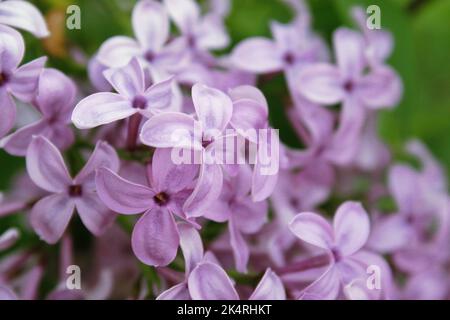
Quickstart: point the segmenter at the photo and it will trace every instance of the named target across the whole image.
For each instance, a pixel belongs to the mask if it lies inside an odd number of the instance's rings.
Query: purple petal
[[[341,101],[345,97],[345,92],[342,87],[343,81],[340,70],[331,65],[325,64],[314,64],[303,69],[298,77],[298,88],[301,94],[310,100],[316,103],[327,104],[335,104]]]
[[[229,36],[223,23],[222,17],[212,14],[208,14],[201,20],[196,29],[197,34],[196,44],[198,48],[205,50],[216,50],[221,49],[225,47],[229,44],[230,40]]]
[[[47,132],[49,132],[48,123],[42,120],[35,123],[25,126],[21,128],[15,132],[4,138],[0,142],[0,146],[6,150],[9,154],[19,156],[25,156],[27,152],[28,147],[32,140],[33,136],[41,135],[48,138]]]
[[[19,297],[9,288],[3,285],[0,285],[0,300],[19,300]]]
[[[101,167],[110,169],[114,172],[117,172],[119,168],[120,162],[117,154],[113,147],[112,147],[107,143],[102,141],[98,141],[89,159],[83,168],[74,179],[74,183],[83,185],[83,189],[87,189],[91,191],[95,190],[95,170],[101,168]]]
[[[414,231],[406,220],[404,215],[400,214],[396,214],[391,216],[377,220],[371,232],[368,244],[370,248],[382,253],[388,253],[396,251],[405,246],[413,239]]]
[[[308,212],[302,212],[304,213],[297,214],[291,222],[290,221],[289,227],[292,233],[294,233],[297,237],[306,242],[324,249],[331,249],[334,243],[333,235],[333,231],[329,223],[324,218],[317,214]]]
[[[73,81],[61,72],[55,69],[44,69],[40,75],[36,100],[40,110],[46,117],[53,118],[57,116],[62,119],[70,119],[70,113],[72,110],[74,101],[76,94],[76,87]]]
[[[132,58],[127,65],[119,68],[111,69],[104,71],[104,76],[117,92],[123,97],[131,101],[134,97],[143,93],[144,91],[144,72],[142,66],[137,58]]]
[[[75,108],[72,115],[72,121],[78,129],[87,129],[106,124],[122,119],[126,118],[136,113],[137,109],[132,108],[131,102],[125,99],[120,95],[112,93],[96,93],[85,98],[78,103]]]
[[[140,136],[142,143],[157,148],[182,148],[202,150],[202,146],[199,140],[202,137],[194,137],[194,127],[199,125],[192,117],[182,113],[167,112],[156,115],[151,118],[143,125]],[[199,128],[197,132],[202,132]]]
[[[208,138],[216,136],[218,132],[222,132],[228,124],[232,116],[233,110],[232,100],[220,90],[214,89],[201,84],[195,84],[192,88],[192,97],[195,109],[199,120],[202,124],[204,133]]]
[[[4,25],[0,25],[0,41],[1,45],[0,50],[0,62],[3,71],[11,71],[18,67],[19,63],[22,61],[24,54],[24,41],[20,33],[13,29]],[[4,5],[5,2],[1,2],[0,5]]]
[[[114,220],[116,216],[112,211],[103,204],[95,193],[84,193],[82,197],[75,199],[75,205],[78,213],[83,223],[89,231],[93,233],[94,235],[99,236],[111,225]]]
[[[108,69],[107,67],[98,60],[97,56],[93,56],[90,60],[88,64],[88,76],[90,81],[93,85],[96,90],[97,88],[97,91],[107,92],[112,90],[112,86],[110,84],[106,79],[104,76],[103,72]]]
[[[19,237],[19,233],[18,229],[14,228],[11,228],[6,230],[3,234],[0,234],[0,251],[5,250],[12,246],[17,241]]]
[[[173,76],[164,80],[153,85],[145,91],[144,95],[147,100],[148,110],[152,113],[159,111],[167,111],[172,108],[174,104],[173,102],[175,98],[173,90]]]
[[[283,68],[283,63],[281,55],[275,43],[271,40],[259,37],[255,37],[243,41],[236,46],[232,53],[230,58],[233,65],[237,68],[254,73],[269,73],[278,71]]]
[[[132,235],[132,244],[133,250],[138,259],[147,265],[156,266],[164,266],[172,262],[176,255],[180,239],[175,221],[172,215],[167,210],[156,207],[152,210],[148,211],[139,219],[134,228]]]
[[[16,118],[16,107],[15,103],[12,98],[6,90],[2,89],[0,92],[0,101],[2,108],[2,115],[0,118],[0,138],[6,134],[13,128]]]
[[[211,165],[203,164],[200,170],[200,174],[195,188],[190,197],[186,201],[184,207],[186,213],[188,217],[197,217],[203,215],[205,211],[213,202],[217,200],[222,189],[223,179],[223,175],[221,167],[215,164]]]
[[[249,298],[249,300],[286,300],[286,295],[284,287],[280,278],[269,268],[268,268],[265,273],[263,277],[252,294]]]
[[[404,213],[414,212],[415,205],[417,197],[416,188],[419,184],[419,174],[411,168],[407,166],[403,165],[393,165],[390,169],[388,175],[388,185],[389,191],[395,199],[397,205],[400,212],[406,212]]]
[[[42,71],[47,60],[47,57],[41,57],[19,67],[14,74],[9,84],[10,89],[13,95],[19,99],[23,101],[30,102],[35,98],[37,89],[38,87],[39,77]]]
[[[37,202],[32,209],[30,218],[31,224],[36,233],[44,240],[50,244],[54,244],[60,239],[67,227],[72,216],[75,206],[75,202],[65,194],[55,194],[46,197]]]
[[[245,198],[240,201],[231,205],[231,211],[233,215],[233,219],[241,232],[248,234],[254,233],[260,230],[262,227],[268,220],[267,214],[268,210],[268,205],[266,201],[254,202],[247,198]]]
[[[200,263],[203,258],[204,252],[203,245],[199,234],[195,228],[190,225],[186,223],[179,223],[178,227],[180,238],[180,246],[182,250],[185,262],[185,272],[187,277],[199,262]]]
[[[100,198],[104,203],[108,207],[112,210],[124,214],[134,214],[142,212],[153,207],[154,203],[153,198],[155,194],[150,188],[130,182],[122,178],[108,168],[101,168],[97,170],[96,179],[96,184],[97,192]]]
[[[358,32],[345,28],[339,28],[333,35],[333,42],[337,63],[341,71],[343,76],[346,80],[353,79],[361,75],[363,70],[366,65],[366,62],[364,54],[364,50],[365,44],[363,36]]]
[[[200,9],[196,2],[192,0],[165,0],[164,2],[168,10],[169,14],[179,29],[184,33],[189,32],[197,23],[199,19],[200,15]]]
[[[133,39],[128,37],[122,36],[115,36],[110,38],[102,44],[98,52],[97,57],[98,61],[102,64],[109,67],[121,67],[127,64],[133,57],[138,56],[142,53],[142,50],[138,43]]]
[[[144,48],[153,52],[158,52],[167,40],[169,36],[169,17],[163,5],[158,2],[151,0],[144,0],[137,3],[133,9],[132,20],[133,29],[139,42]]]
[[[60,152],[49,140],[41,136],[33,138],[33,139],[28,149],[26,159],[26,163],[28,174],[34,183],[41,188],[50,192],[66,192],[67,187],[71,184],[72,181]]]
[[[170,149],[156,149],[152,161],[152,185],[159,191],[171,191],[171,193],[175,193],[191,186],[199,170],[199,166],[192,164],[175,164],[171,158],[172,150]]]
[[[337,268],[333,265],[328,269],[316,280],[306,288],[303,290],[301,295],[298,299],[305,300],[332,300],[336,299],[339,293],[341,285]]]
[[[198,265],[191,273],[188,282],[189,291],[193,300],[238,300],[239,297],[230,279],[224,270],[219,266],[210,262],[206,262]]]
[[[333,224],[335,236],[335,243],[342,254],[346,256],[351,255],[364,246],[368,238],[370,230],[370,224],[368,215],[360,203],[356,202],[347,201],[338,208],[333,220]]]
[[[249,248],[246,242],[236,224],[232,218],[229,221],[228,227],[230,235],[230,242],[234,258],[236,270],[241,273],[247,273],[247,265],[250,257],[250,253]]]
[[[191,299],[186,281],[176,285],[166,290],[159,295],[156,299],[157,300],[189,300]]]
[[[374,108],[393,107],[398,104],[402,95],[403,87],[401,80],[395,71],[388,67],[379,66],[371,70],[373,71],[362,78],[358,84],[357,91],[358,91],[358,95],[367,107]]]
[[[2,1],[0,4],[0,24],[4,24],[8,25],[25,30],[40,38],[47,37],[49,34],[44,18],[37,8],[30,3],[23,1],[17,1]]]

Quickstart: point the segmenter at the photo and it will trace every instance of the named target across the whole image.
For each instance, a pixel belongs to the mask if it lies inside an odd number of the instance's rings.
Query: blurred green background
[[[450,65],[449,61],[450,45],[450,0],[308,0],[312,12],[314,29],[329,42],[333,30],[342,25],[354,26],[349,14],[349,8],[356,4],[364,6],[375,4],[380,5],[382,26],[393,33],[395,40],[395,50],[389,62],[400,74],[404,82],[405,90],[402,102],[395,110],[381,112],[380,132],[385,141],[389,143],[393,150],[396,158],[403,158],[403,143],[410,138],[419,138],[425,142],[450,173]],[[43,43],[24,32],[27,48],[26,60],[30,60],[42,55],[50,56],[48,65],[62,70],[81,83],[86,81],[86,71],[84,66],[75,62],[71,55],[75,52],[80,51],[89,56],[95,52],[103,41],[114,35],[125,34],[132,35],[130,16],[132,8],[136,1],[129,0],[33,0],[46,16],[53,34],[52,38]],[[280,0],[233,0],[231,13],[226,22],[234,44],[245,38],[258,35],[270,36],[269,20],[288,22],[292,16],[292,11]],[[297,145],[283,113],[283,100],[279,97],[285,91],[283,79],[279,78],[261,88],[269,97],[272,124],[281,130],[282,140],[291,145]],[[0,190],[4,190],[15,171],[23,165],[23,159],[13,158],[0,151]],[[81,30],[69,30],[65,29],[66,9],[70,4],[77,4],[81,9]]]

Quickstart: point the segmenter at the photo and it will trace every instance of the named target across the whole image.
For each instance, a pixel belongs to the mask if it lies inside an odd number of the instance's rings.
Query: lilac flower
[[[106,92],[96,93],[85,98],[78,103],[73,111],[72,118],[73,123],[80,129],[86,129],[109,123],[138,114],[148,118],[159,112],[166,111],[173,107],[172,94],[172,78],[156,83],[146,89],[145,82],[144,71],[139,61],[135,57],[125,66],[120,68],[105,70],[105,75],[108,81],[115,89],[119,93],[114,93]]]
[[[376,109],[396,106],[402,94],[402,86],[401,81],[395,72],[390,68],[384,65],[377,65],[366,73],[367,61],[364,53],[365,43],[363,37],[357,32],[345,28],[341,28],[334,32],[333,41],[337,66],[320,63],[305,67],[298,76],[297,84],[301,94],[312,101],[317,103],[330,105],[342,102],[344,109],[351,109],[352,114],[358,113],[356,109],[363,107],[370,109]]]
[[[7,25],[25,30],[40,38],[47,37],[49,34],[45,21],[42,15],[36,7],[32,4],[28,2],[24,1],[8,0],[10,1],[0,1],[0,25]]]
[[[184,205],[184,209],[188,215],[192,217],[202,215],[207,207],[218,198],[222,188],[223,176],[222,168],[216,163],[210,164],[205,161],[206,157],[211,157],[214,151],[221,151],[217,148],[217,144],[221,148],[225,145],[224,140],[228,138],[224,133],[231,119],[233,111],[233,105],[231,99],[221,91],[197,83],[192,89],[192,97],[198,121],[189,115],[181,113],[166,113],[157,115],[151,118],[144,124],[140,137],[143,144],[158,148],[172,148],[192,150],[200,154],[201,168],[197,184],[192,194]]]
[[[114,219],[115,215],[103,205],[97,195],[94,180],[94,171],[100,167],[107,167],[114,171],[118,170],[119,160],[114,149],[104,142],[98,142],[94,151],[84,167],[75,178],[71,178],[59,150],[48,140],[41,136],[34,137],[28,149],[26,160],[28,174],[35,184],[50,193],[35,204],[31,212],[31,224],[40,237],[48,243],[53,244],[59,240],[67,227],[75,209],[75,207],[83,223],[93,234],[98,235],[102,233]]]
[[[188,48],[201,51],[206,51],[210,50],[221,49],[227,46],[229,42],[229,38],[223,23],[223,11],[218,12],[214,11],[202,17],[199,5],[194,0],[163,0],[170,16],[173,20],[180,31],[188,47]]]
[[[15,228],[11,228],[7,230],[2,234],[0,234],[0,251],[5,250],[12,246],[16,242],[19,237],[19,231]]]
[[[190,294],[193,300],[238,300],[239,296],[233,285],[233,283],[224,270],[219,265],[209,262],[201,262],[194,268],[189,277],[188,284]],[[285,291],[282,283],[278,276],[269,268],[266,271],[256,288],[248,299],[251,300],[285,300],[286,298]]]
[[[369,219],[367,214],[363,208],[359,203],[347,201],[338,208],[333,220],[333,227],[322,217],[314,213],[304,212],[297,215],[290,224],[290,230],[300,239],[310,244],[326,250],[330,258],[330,264],[328,269],[315,281],[302,291],[300,298],[305,299],[335,299],[341,293],[345,286],[351,286],[353,282],[361,278],[366,279],[366,267],[376,260],[376,263],[383,272],[382,276],[389,277],[381,264],[382,259],[375,255],[367,251],[361,250],[368,238],[370,229]],[[374,290],[374,293],[380,294],[380,290]],[[371,293],[367,291],[367,296]]]
[[[30,102],[34,97],[37,86],[40,73],[46,61],[46,57],[39,58],[19,67],[18,67],[24,55],[24,43],[21,35],[15,30],[6,26],[0,25],[0,50],[1,54],[0,58],[1,62],[0,73],[0,104],[2,107],[2,116],[0,119],[0,137],[2,137],[14,126],[16,115],[16,110],[15,103],[12,98],[13,96],[22,101]]]
[[[97,191],[101,199],[110,209],[122,214],[134,214],[145,212],[135,225],[132,236],[132,245],[135,255],[144,263],[154,266],[163,266],[169,264],[175,257],[179,243],[179,233],[175,220],[175,216],[187,220],[182,208],[184,203],[189,196],[193,189],[194,179],[197,174],[198,166],[192,165],[176,165],[171,162],[171,149],[157,149],[154,154],[152,164],[148,171],[148,182],[150,187],[137,184],[126,180],[106,168],[99,169],[96,178]]]
[[[175,40],[168,43],[169,35],[169,19],[165,7],[159,2],[152,0],[139,0],[134,8],[132,15],[132,27],[137,40],[124,36],[115,36],[107,40],[100,48],[96,58],[100,63],[109,67],[120,67],[126,64],[134,57],[138,57],[142,63],[152,66],[160,72],[170,72],[179,68],[186,63],[186,53],[183,49],[183,41]]]
[[[74,140],[74,135],[72,130],[68,125],[70,122],[70,117],[76,93],[76,88],[72,80],[56,69],[45,69],[40,76],[36,99],[35,99],[37,108],[42,112],[42,119],[34,123],[28,125],[18,130],[0,141],[0,146],[4,148],[8,153],[15,155],[22,156],[26,155],[28,146],[34,135],[42,135],[54,143],[56,147],[63,150],[70,146]]]

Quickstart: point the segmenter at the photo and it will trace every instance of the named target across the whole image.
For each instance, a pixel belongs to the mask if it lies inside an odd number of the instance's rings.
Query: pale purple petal
[[[9,154],[19,156],[25,156],[27,152],[28,147],[31,142],[34,135],[40,135],[44,136],[48,138],[47,132],[49,132],[48,123],[42,120],[23,127],[11,134],[4,138],[0,142],[0,147],[6,150]]]
[[[290,221],[289,227],[292,233],[302,240],[308,243],[319,247],[325,249],[331,249],[334,243],[334,239],[333,230],[327,220],[317,214],[308,212],[302,212],[304,213],[297,214],[291,222]]]
[[[191,299],[189,291],[186,282],[182,282],[182,283],[176,285],[166,290],[159,295],[156,299],[157,300],[189,300]]]
[[[239,297],[230,279],[224,270],[219,266],[210,262],[206,262],[198,265],[191,273],[188,282],[189,291],[193,300],[238,300]]]
[[[74,201],[66,195],[62,194],[55,194],[46,197],[37,202],[32,208],[30,217],[31,225],[40,238],[51,244],[56,243],[60,239],[67,227],[74,211],[75,205]]]
[[[284,287],[280,278],[269,268],[266,271],[263,277],[252,294],[249,298],[249,300],[286,300],[286,295]]]
[[[120,95],[112,93],[96,93],[83,99],[77,104],[72,114],[72,121],[78,129],[87,129],[106,124],[129,117],[137,112],[137,109],[132,108],[131,102],[125,99]]]
[[[115,36],[110,38],[102,44],[98,52],[97,57],[98,61],[102,64],[109,67],[121,67],[127,64],[133,57],[138,56],[142,54],[142,50],[138,43],[133,39],[128,37],[122,36]]]
[[[103,72],[108,69],[108,67],[101,63],[97,58],[97,56],[93,56],[90,60],[87,67],[88,76],[90,81],[93,85],[96,90],[104,92],[110,91],[112,90],[112,86],[110,84],[106,79],[104,76]]]
[[[416,188],[419,184],[419,174],[410,167],[405,165],[393,165],[390,169],[388,175],[388,187],[390,192],[394,198],[397,206],[400,212],[410,213],[414,212],[416,200],[417,199]]]
[[[183,253],[184,258],[185,262],[185,271],[187,277],[199,262],[200,263],[203,258],[204,252],[202,241],[199,234],[197,230],[190,225],[186,223],[179,223],[178,227],[180,238],[180,246]]]
[[[214,50],[221,49],[225,47],[229,44],[230,40],[227,32],[223,23],[222,17],[212,14],[208,14],[201,20],[196,29],[196,44],[198,48],[206,50]]]
[[[171,157],[172,153],[172,149],[156,149],[152,159],[152,185],[159,191],[170,191],[173,193],[183,190],[193,185],[194,180],[197,175],[199,170],[199,166],[192,164],[175,164]]]
[[[233,110],[233,105],[231,99],[226,94],[219,90],[200,84],[195,84],[192,88],[192,97],[195,109],[198,117],[203,126],[203,132],[207,135],[207,139],[213,137],[219,132],[222,132],[228,124],[232,116]]]
[[[329,269],[324,272],[321,276],[306,288],[302,292],[299,299],[304,300],[335,300],[338,296],[341,285],[337,268],[333,264]]]
[[[83,168],[74,179],[74,183],[83,185],[83,189],[91,191],[95,190],[95,170],[101,168],[107,168],[113,171],[113,172],[117,172],[119,168],[120,162],[117,154],[113,147],[112,147],[107,143],[103,141],[98,141],[89,159]]]
[[[36,92],[38,87],[39,77],[47,60],[47,57],[41,57],[19,67],[13,75],[11,80],[8,84],[11,92],[14,96],[23,101],[31,101],[35,98]]]
[[[24,41],[20,33],[13,29],[4,25],[0,25],[0,64],[3,72],[8,71],[12,71],[17,68],[23,57],[25,48],[24,45]],[[4,4],[6,2],[1,2],[0,6]]]
[[[333,220],[333,224],[335,236],[335,243],[342,254],[346,256],[351,255],[363,247],[367,241],[370,230],[370,223],[368,215],[360,203],[356,202],[348,201],[339,206]]]
[[[179,29],[184,33],[190,32],[193,27],[197,24],[200,16],[200,9],[198,5],[195,1],[191,0],[163,0],[168,10],[169,14]]]
[[[28,174],[34,183],[41,188],[50,192],[66,192],[68,187],[71,183],[71,179],[61,154],[57,148],[48,140],[41,136],[33,138],[27,152],[26,163]]]
[[[275,43],[271,40],[264,38],[255,37],[243,41],[236,46],[232,53],[230,58],[232,63],[235,67],[249,72],[258,73],[267,73],[279,71],[283,68],[283,61],[281,55]]]
[[[49,31],[47,28],[46,23],[43,16],[35,6],[28,2],[22,1],[11,0],[9,1],[2,1],[0,4],[0,24],[4,24],[8,25],[25,30],[40,38],[46,37],[49,35]]]
[[[133,29],[138,40],[142,47],[153,52],[158,52],[163,46],[169,36],[169,17],[163,5],[158,2],[151,0],[144,0],[138,2],[133,9],[132,20]]]
[[[160,111],[166,111],[170,109],[174,104],[174,100],[175,98],[173,90],[174,81],[172,76],[166,79],[153,85],[145,91],[144,95],[147,100],[147,110],[153,113]]]
[[[370,234],[368,245],[371,248],[382,253],[388,253],[396,251],[405,246],[413,239],[414,231],[408,223],[404,215],[398,214],[393,215],[377,220]]]
[[[240,231],[247,234],[251,234],[256,232],[260,230],[263,225],[268,221],[267,212],[268,214],[268,206],[267,201],[254,202],[247,197],[236,203],[233,203],[230,208],[233,216],[233,220],[235,221],[237,226]]]
[[[15,228],[11,228],[6,230],[3,234],[0,234],[0,251],[4,250],[12,246],[18,240],[19,236],[19,230]]]
[[[181,113],[167,112],[156,115],[151,118],[143,125],[140,136],[142,143],[158,148],[182,148],[202,150],[202,146],[199,140],[202,137],[194,137],[194,127],[199,125],[191,116]],[[202,132],[199,128],[197,132]]]
[[[250,251],[248,246],[236,223],[234,219],[230,219],[228,226],[230,237],[230,243],[234,257],[235,265],[236,270],[241,273],[247,273],[247,266],[250,256]]]
[[[114,211],[124,214],[134,214],[142,212],[154,206],[153,196],[156,194],[150,188],[130,182],[122,178],[108,168],[101,168],[97,170],[96,179],[96,183],[97,193],[107,207]]]
[[[164,266],[172,262],[176,255],[179,243],[179,234],[173,216],[167,210],[157,207],[147,212],[139,219],[134,228],[132,235],[132,247],[135,254],[143,263],[153,266]]]
[[[124,66],[119,68],[109,69],[103,72],[105,77],[113,87],[121,96],[126,98],[131,101],[134,97],[143,93],[144,91],[144,73],[143,68],[137,58],[132,58],[129,63]]]
[[[3,285],[0,285],[0,299],[1,301],[5,300],[18,300],[19,298],[11,289]]]
[[[190,197],[186,201],[184,207],[187,216],[192,217],[197,217],[203,215],[205,211],[213,202],[217,200],[222,189],[223,179],[223,173],[221,167],[215,164],[210,165],[206,164],[202,164],[200,171],[200,174],[195,188]]]
[[[98,196],[94,193],[83,193],[82,197],[75,199],[75,205],[78,213],[83,223],[89,231],[93,233],[94,235],[99,236],[111,225],[117,215],[114,213],[101,202]]]
[[[326,64],[315,64],[306,67],[302,70],[298,77],[297,85],[300,93],[313,102],[325,104],[335,104],[339,102],[344,98],[345,94],[343,87],[343,79],[341,75],[341,71],[334,66]]]
[[[354,79],[361,74],[366,64],[364,53],[365,42],[363,37],[360,33],[350,29],[344,28],[339,28],[333,35],[333,43],[337,62],[343,77],[347,80]]]
[[[15,103],[12,98],[9,94],[6,89],[0,89],[0,101],[2,108],[2,115],[0,118],[0,138],[9,132],[13,127],[16,120],[16,107]]]

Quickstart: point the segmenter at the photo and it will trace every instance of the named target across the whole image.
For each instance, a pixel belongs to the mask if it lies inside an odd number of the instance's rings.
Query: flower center
[[[72,185],[68,187],[68,192],[71,197],[78,197],[82,196],[82,186],[80,185]]]
[[[10,77],[9,76],[7,73],[3,72],[1,72],[0,75],[0,86],[2,86],[8,82]]]
[[[134,97],[133,101],[132,102],[132,107],[136,109],[145,109],[147,106],[147,101],[145,97],[139,95],[139,96]]]
[[[153,51],[150,50],[146,52],[145,51],[144,58],[146,61],[151,62],[155,59],[155,55]]]
[[[354,85],[353,81],[349,80],[345,82],[344,85],[344,89],[348,92],[352,92],[354,89]]]
[[[284,54],[283,59],[286,64],[291,65],[295,62],[295,56],[290,52],[288,52]]]
[[[337,248],[333,248],[331,251],[332,254],[335,261],[336,262],[338,262],[342,259],[342,255],[341,254]]]
[[[153,197],[153,198],[156,203],[160,206],[163,206],[168,203],[170,197],[169,196],[166,192],[161,192],[157,194]]]

